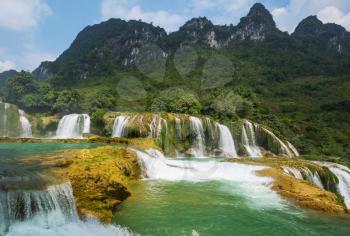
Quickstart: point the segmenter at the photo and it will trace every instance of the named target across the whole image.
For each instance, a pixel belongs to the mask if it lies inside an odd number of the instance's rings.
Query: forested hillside
[[[255,4],[246,17],[242,18],[238,25],[221,26],[215,25],[205,17],[191,19],[177,31],[167,34],[165,30],[140,21],[125,21],[118,19],[112,19],[86,28],[81,31],[68,49],[54,62],[43,62],[33,73],[19,72],[0,84],[3,100],[17,105],[33,115],[44,115],[89,112],[95,124],[108,111],[160,111],[209,115],[217,119],[227,121],[245,118],[267,125],[293,143],[302,154],[307,155],[337,156],[350,159],[350,126],[350,33],[337,24],[324,24],[313,15],[302,21],[291,35],[278,29],[270,13],[260,4]]]

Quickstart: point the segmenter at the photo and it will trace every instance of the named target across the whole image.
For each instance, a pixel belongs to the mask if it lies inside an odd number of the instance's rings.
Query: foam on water
[[[148,150],[147,153],[136,151],[141,165],[143,168],[146,179],[154,180],[175,181],[189,181],[193,182],[208,181],[219,181],[228,185],[233,184],[239,188],[239,193],[235,192],[233,188],[231,188],[233,194],[244,194],[255,205],[265,207],[283,207],[283,200],[274,192],[270,188],[273,179],[269,177],[261,177],[256,175],[255,172],[266,168],[267,167],[225,162],[220,162],[215,160],[209,159],[206,160],[202,159],[191,160],[171,159],[166,158],[158,153]]]
[[[57,235],[64,236],[122,236],[136,235],[126,229],[119,226],[109,225],[103,225],[93,218],[90,218],[85,221],[78,220],[65,223],[55,223],[47,224],[47,218],[36,217],[31,220],[23,222],[18,223],[11,226],[9,230],[5,235],[8,236],[57,236]],[[56,217],[54,212],[50,212],[49,217]]]

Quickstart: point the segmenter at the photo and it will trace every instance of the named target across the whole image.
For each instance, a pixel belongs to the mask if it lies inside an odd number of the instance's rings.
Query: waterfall
[[[123,137],[123,132],[124,128],[128,123],[128,117],[124,116],[117,116],[114,122],[112,134],[112,137]]]
[[[181,121],[180,119],[176,117],[175,120],[175,126],[176,136],[180,141],[182,138],[182,132]]]
[[[242,141],[244,146],[250,157],[262,157],[262,155],[260,149],[256,144],[256,138],[254,128],[252,123],[246,120],[245,120],[243,125],[242,128]]]
[[[282,154],[289,158],[291,158],[295,156],[295,154],[289,149],[287,145],[283,142],[273,133],[265,128],[262,128],[262,130],[266,132],[266,133],[271,136],[270,137],[278,143],[279,143],[280,149],[281,147]]]
[[[307,168],[302,168],[304,169],[300,170],[296,168],[290,167],[281,167],[284,172],[298,179],[300,179],[305,180],[314,185],[322,189],[324,189],[321,179],[318,173],[317,172],[313,173]]]
[[[97,236],[110,236],[118,235],[125,236],[134,234],[119,226],[109,225],[102,225],[99,221],[89,216],[86,221],[80,221],[72,191],[71,184],[68,182],[63,184],[50,186],[44,190],[32,190],[28,191],[20,190],[9,192],[0,192],[0,235],[12,236],[43,235],[58,235],[67,236],[74,235]]]
[[[19,110],[19,114],[21,127],[21,137],[26,138],[32,137],[32,134],[31,125],[27,118],[25,117],[24,112],[23,110]]]
[[[78,213],[77,213],[71,187],[70,183],[67,183],[59,185],[51,186],[44,190],[40,190],[24,191],[20,190],[11,192],[0,192],[0,235],[2,235],[8,230],[10,226],[18,222],[25,221],[36,217],[47,218],[49,213],[54,212],[56,217],[49,220],[58,221],[61,223],[74,220],[78,220]]]
[[[188,181],[192,182],[215,181],[220,181],[226,183],[234,183],[240,185],[240,190],[238,194],[242,194],[252,199],[252,203],[265,207],[267,206],[280,207],[282,201],[277,193],[273,192],[269,187],[273,181],[273,179],[269,177],[262,177],[255,175],[256,171],[265,169],[267,167],[261,166],[249,165],[236,163],[224,162],[212,160],[189,160],[166,158],[156,151],[148,150],[145,152],[134,150],[138,157],[140,165],[142,168],[144,178],[153,180],[176,181]],[[233,188],[230,186],[228,192]]]
[[[194,142],[191,149],[192,154],[197,157],[201,157],[204,156],[205,148],[204,131],[202,123],[200,119],[196,117],[191,116],[190,119],[189,117],[191,130],[194,133],[195,137]]]
[[[233,138],[231,133],[227,126],[219,124],[217,124],[218,126],[219,131],[220,135],[219,142],[219,148],[224,156],[227,157],[237,157],[237,154]]]
[[[343,196],[344,200],[344,202],[347,208],[350,209],[350,169],[347,167],[339,164],[327,162],[315,162],[323,166],[326,166],[331,172],[337,176],[339,182],[337,188],[338,193]]]
[[[303,176],[300,170],[296,168],[290,167],[282,167],[283,171],[288,174],[298,179],[299,179],[303,180]]]
[[[243,120],[243,124],[241,129],[237,129],[238,133],[233,133],[230,129],[207,117],[197,117],[185,115],[177,116],[176,114],[166,113],[118,113],[113,122],[112,137],[148,137],[154,139],[164,152],[173,156],[194,156],[198,157],[209,156],[214,156],[237,157],[237,148],[251,157],[263,157],[262,150],[270,151],[277,155],[283,155],[291,158],[299,155],[296,149],[289,142],[280,140],[275,134],[263,127],[247,120]]]
[[[0,131],[0,136],[5,137],[7,137],[9,135],[8,128],[8,111],[10,107],[10,104],[6,103],[0,102],[0,118],[1,122]]]
[[[89,133],[90,131],[90,117],[86,114],[71,114],[63,117],[59,122],[58,127],[56,133],[56,138],[63,138],[61,139],[68,138],[82,138],[84,133]]]

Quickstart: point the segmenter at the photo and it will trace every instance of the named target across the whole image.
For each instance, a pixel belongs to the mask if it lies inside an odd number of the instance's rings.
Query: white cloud
[[[163,10],[151,11],[144,11],[140,5],[134,5],[132,6],[125,1],[121,0],[102,0],[101,10],[102,20],[106,20],[110,18],[120,18],[126,20],[138,20],[140,19],[148,23],[152,22],[153,24],[164,28],[168,31],[174,31],[188,19],[181,15],[177,14],[173,14],[167,11]]]
[[[25,30],[35,28],[43,18],[52,14],[52,11],[48,4],[42,0],[0,0],[0,27],[16,30]]]
[[[40,51],[27,51],[26,53],[25,51],[20,60],[20,61],[23,66],[22,66],[25,70],[29,70],[31,71],[35,69],[39,66],[41,62],[46,61],[54,61],[57,57],[51,53],[50,52]]]
[[[287,9],[283,7],[281,8],[276,8],[271,11],[271,13],[272,15],[277,17],[279,16],[287,13]]]
[[[326,23],[334,23],[339,24],[343,26],[348,30],[350,31],[350,12],[346,14],[337,8],[333,6],[329,6],[319,11],[317,15],[320,20]]]
[[[349,29],[349,26],[350,1],[346,0],[290,0],[287,6],[280,8],[276,8],[271,11],[277,24],[281,29],[285,29],[289,31],[289,32],[293,32],[295,28],[300,21],[308,16],[313,15],[317,15],[324,22],[329,22],[333,21]],[[338,9],[343,9],[343,11],[348,11],[349,13],[344,13]]]
[[[16,67],[15,63],[13,61],[9,60],[4,60],[6,61],[0,61],[0,72],[6,71],[8,70],[15,69]]]
[[[236,12],[242,10],[246,10],[250,8],[254,3],[256,1],[252,0],[234,0],[236,1],[228,0],[193,0],[193,5],[195,10],[199,11],[208,10],[212,10],[213,8],[218,9],[225,12],[231,12],[229,13]]]

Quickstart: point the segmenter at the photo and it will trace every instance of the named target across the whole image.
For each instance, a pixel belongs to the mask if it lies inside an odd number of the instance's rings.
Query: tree
[[[56,113],[60,113],[64,114],[75,113],[79,112],[81,109],[81,102],[82,100],[80,95],[77,91],[69,89],[66,89],[58,93],[58,97],[53,106],[52,111]]]
[[[33,93],[36,91],[36,84],[31,73],[22,71],[6,81],[5,87],[4,90],[4,96],[6,100],[6,101],[20,105],[24,105],[21,100],[26,94]]]

